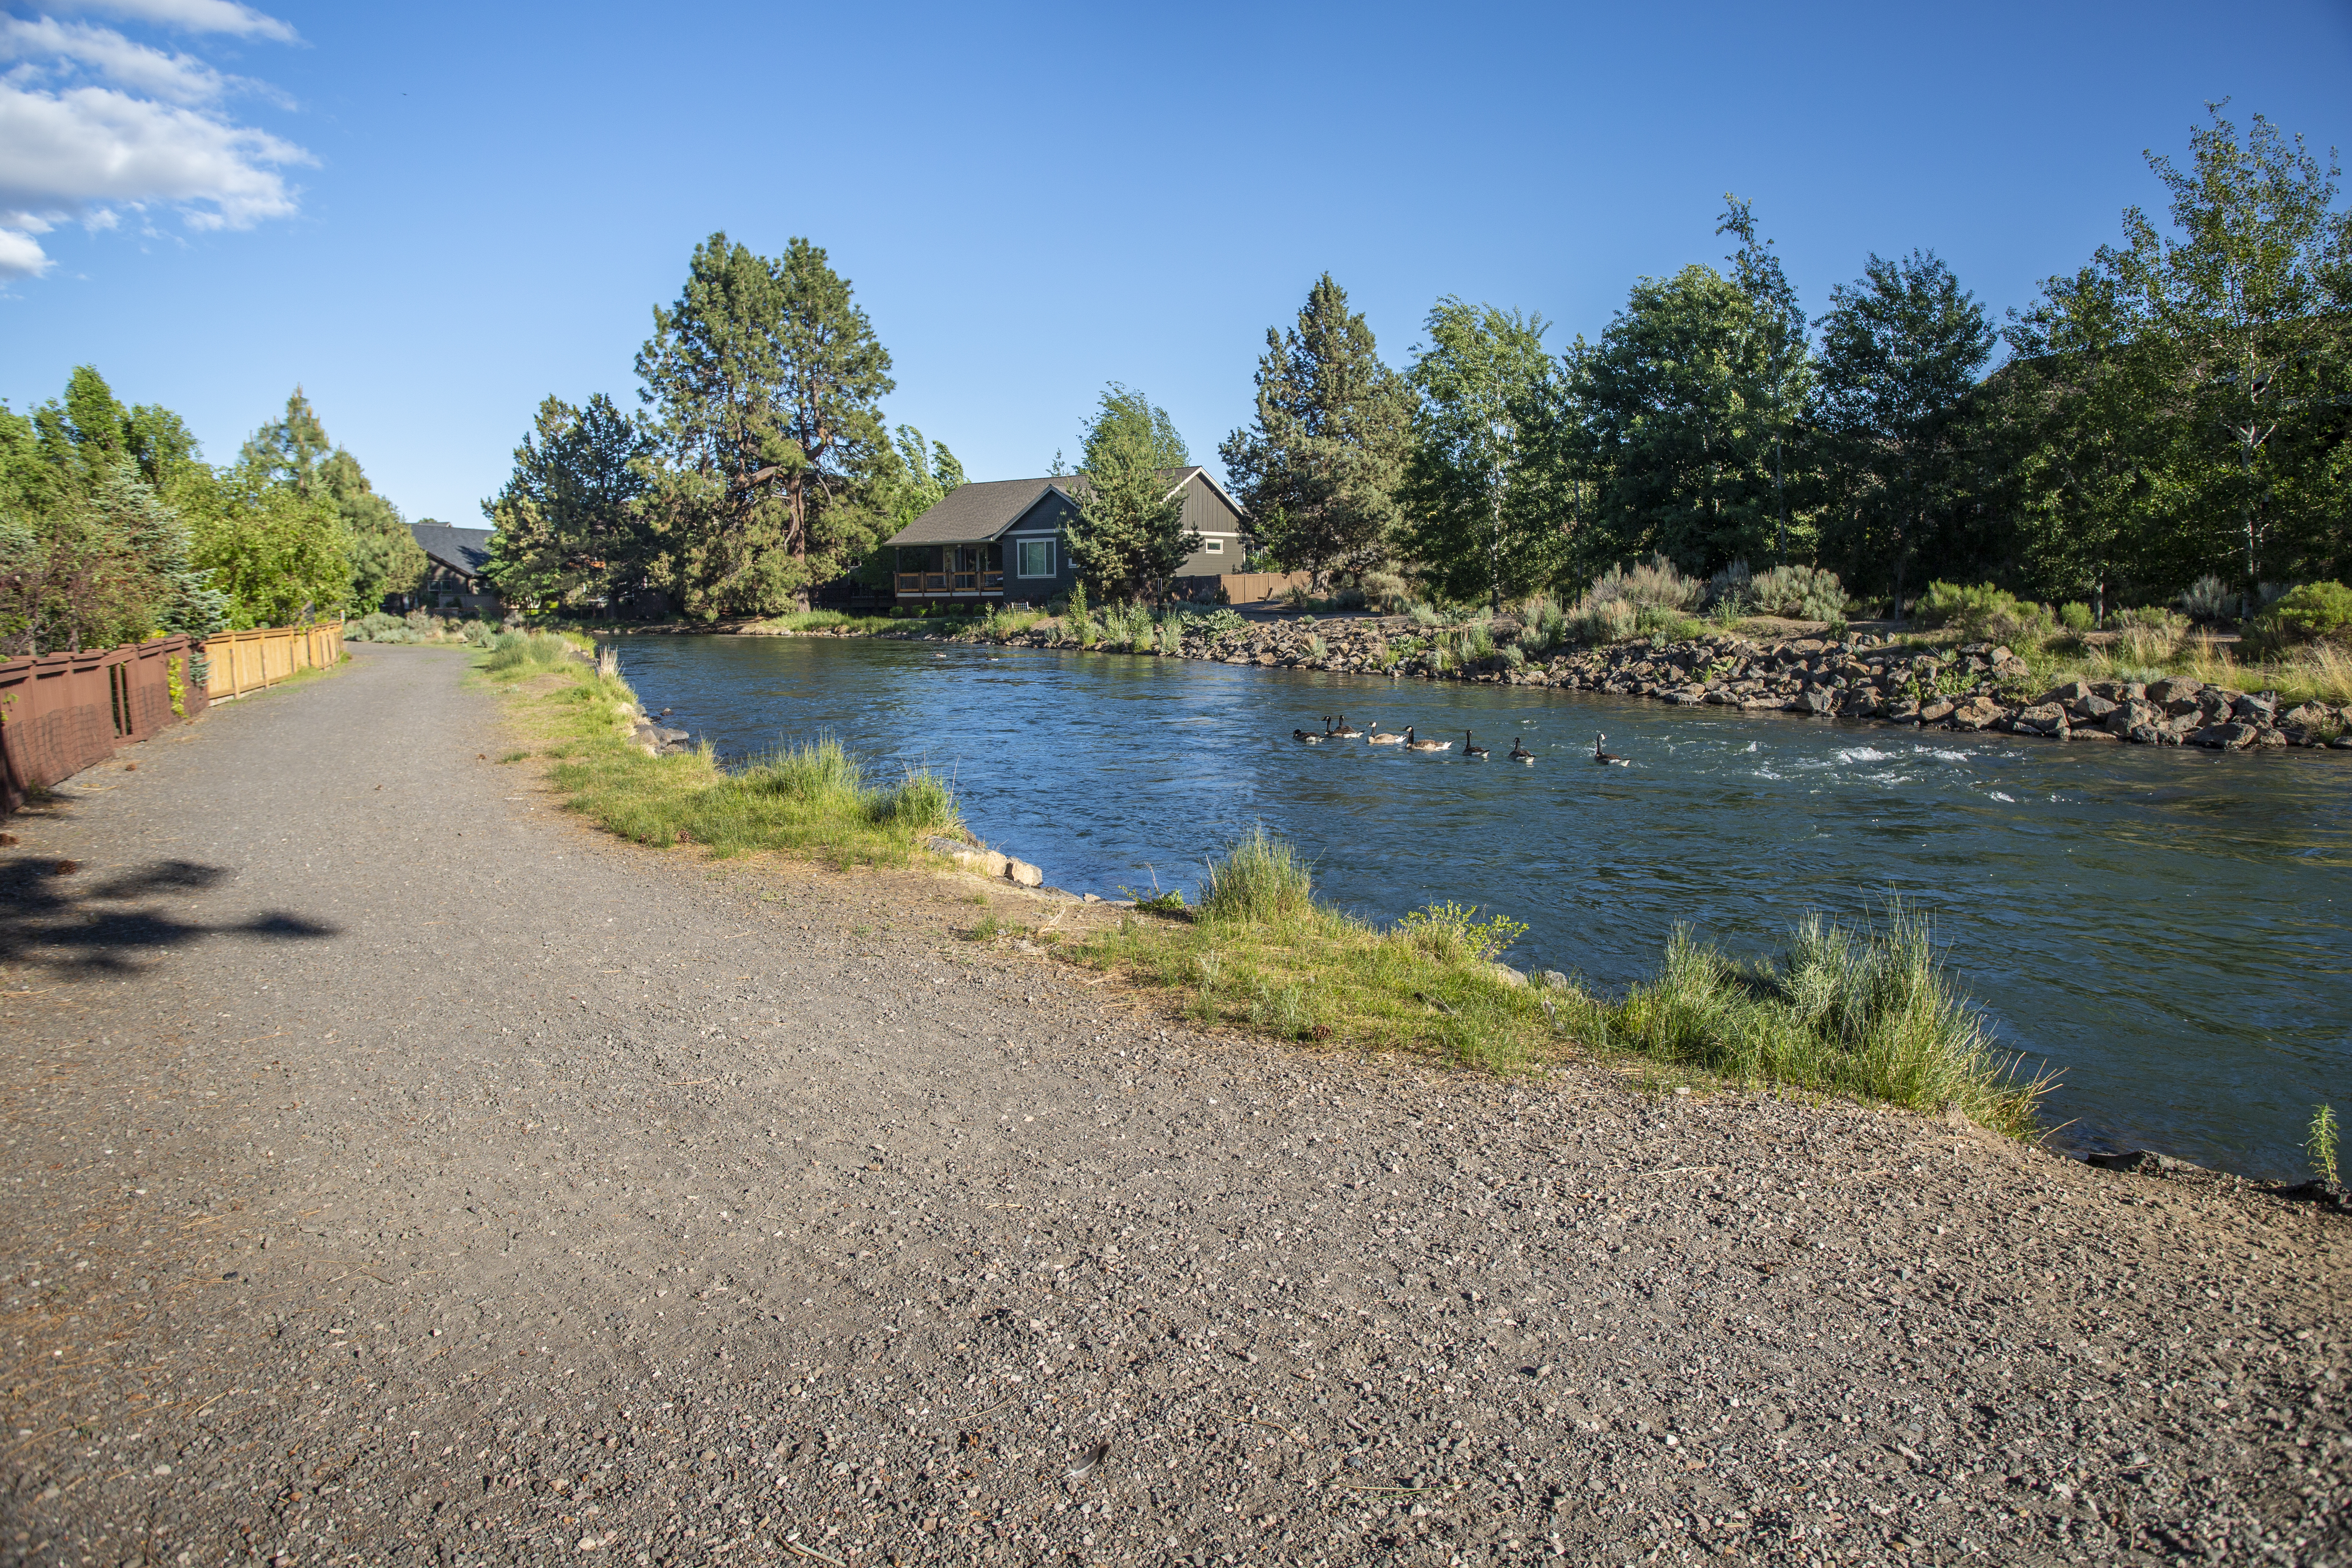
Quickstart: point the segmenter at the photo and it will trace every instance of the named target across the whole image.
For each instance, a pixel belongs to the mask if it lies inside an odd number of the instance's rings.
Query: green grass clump
[[[780,633],[803,633],[816,630],[845,628],[860,635],[872,635],[903,628],[903,624],[887,616],[856,616],[835,610],[812,609],[805,611],[791,612],[768,617],[760,624],[764,630]]]
[[[2324,1103],[2315,1107],[2313,1116],[2308,1125],[2305,1145],[2315,1177],[2332,1185],[2338,1182],[2337,1149],[2338,1145],[2337,1121],[2331,1104]]]
[[[1883,928],[1853,931],[1816,913],[1803,917],[1778,963],[1738,964],[1677,928],[1655,978],[1603,1012],[1612,1045],[1661,1060],[1694,1066],[1741,1083],[1789,1083],[1933,1111],[1953,1104],[1981,1124],[2016,1137],[2034,1132],[2034,1106],[2049,1086],[2046,1079],[2020,1079],[1990,1047],[1981,1013],[1953,991],[1935,956],[1928,922],[1896,905]]]
[[[1652,1078],[1697,1071],[1741,1084],[1780,1085],[1885,1100],[1933,1114],[1952,1104],[1984,1125],[2017,1137],[2036,1133],[2035,1108],[2048,1080],[2021,1079],[1990,1047],[1980,1013],[1951,990],[1934,956],[1926,922],[1896,908],[1885,930],[1856,933],[1813,915],[1800,923],[1779,963],[1742,967],[1678,931],[1655,977],[1613,1003],[1578,989],[1538,988],[1507,975],[1495,961],[1526,929],[1515,921],[1448,901],[1416,910],[1386,931],[1318,901],[1310,867],[1293,847],[1258,828],[1210,864],[1201,902],[1189,920],[1129,918],[1081,946],[1080,960],[1178,994],[1183,1011],[1204,1024],[1248,1027],[1290,1038],[1423,1054],[1479,1070],[1509,1071],[1575,1056],[1640,1062]]]
[[[1291,844],[1268,833],[1262,825],[1232,846],[1223,856],[1210,862],[1203,882],[1199,914],[1204,920],[1276,924],[1303,918],[1314,911],[1310,868]]]
[[[550,775],[568,806],[619,836],[652,845],[698,844],[722,857],[765,850],[800,855],[845,867],[858,863],[909,865],[921,858],[925,837],[960,832],[961,823],[950,784],[928,770],[910,770],[892,785],[869,784],[859,763],[833,738],[789,747],[734,771],[722,770],[709,748],[651,757],[627,737],[635,697],[619,679],[560,651],[548,663],[540,645],[518,637],[481,658],[483,673],[510,688],[521,724],[537,732],[555,763]],[[559,650],[570,645],[549,636]]]
[[[488,645],[488,655],[479,663],[483,672],[493,675],[523,675],[549,671],[577,661],[572,658],[574,644],[560,634],[542,632],[510,632],[499,634]]]

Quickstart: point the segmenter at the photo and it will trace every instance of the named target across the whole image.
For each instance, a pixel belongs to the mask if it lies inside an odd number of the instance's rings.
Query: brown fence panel
[[[218,701],[274,685],[300,669],[331,668],[340,660],[343,623],[340,619],[307,626],[258,628],[219,634],[203,646],[210,665],[207,697]]]
[[[148,738],[181,716],[173,710],[172,687],[176,679],[182,689],[182,706],[189,712],[202,711],[206,697],[188,679],[194,647],[184,635],[105,650],[56,654],[0,663],[0,812],[18,809],[31,790],[54,784],[111,755],[122,744]]]

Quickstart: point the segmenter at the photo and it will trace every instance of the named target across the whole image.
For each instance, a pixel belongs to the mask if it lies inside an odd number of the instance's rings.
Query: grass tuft
[[[1207,921],[1279,925],[1305,918],[1316,912],[1309,866],[1291,844],[1268,833],[1262,824],[1207,866],[1197,918]]]
[[[1840,1092],[1933,1112],[1953,1104],[1975,1121],[2013,1137],[2035,1131],[2034,1106],[2050,1086],[2047,1079],[2021,1079],[1990,1046],[1981,1014],[1952,989],[1934,952],[1927,921],[1894,904],[1883,927],[1854,931],[1815,912],[1801,920],[1779,962],[1743,965],[1676,929],[1656,977],[1603,1013],[1612,1045],[1658,1060],[1691,1065],[1745,1084],[1780,1083]]]

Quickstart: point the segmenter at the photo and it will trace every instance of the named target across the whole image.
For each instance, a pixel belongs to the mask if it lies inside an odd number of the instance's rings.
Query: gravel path
[[[326,680],[234,703],[85,777],[0,857],[7,1206],[0,1229],[1,1563],[1484,1563],[2351,1561],[2347,1303],[2352,1226],[2221,1177],[2108,1173],[1906,1115],[1754,1096],[1649,1097],[1597,1070],[1508,1084],[1194,1035],[1050,961],[958,941],[978,884],[958,878],[709,863],[613,843],[552,808],[452,652],[366,647]]]

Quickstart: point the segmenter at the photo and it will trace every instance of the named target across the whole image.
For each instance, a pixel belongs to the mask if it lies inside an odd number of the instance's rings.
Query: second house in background
[[[1082,475],[963,483],[886,542],[895,550],[894,595],[899,605],[964,602],[1041,605],[1066,595],[1076,580],[1067,559],[1063,531],[1077,512]],[[1213,597],[1219,578],[1240,571],[1245,551],[1244,513],[1221,485],[1202,468],[1160,469],[1171,497],[1182,493],[1185,526],[1200,536],[1201,544],[1179,569],[1170,589],[1179,596]]]

